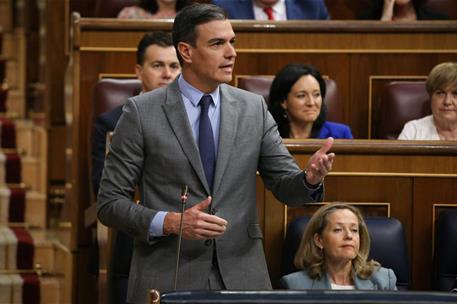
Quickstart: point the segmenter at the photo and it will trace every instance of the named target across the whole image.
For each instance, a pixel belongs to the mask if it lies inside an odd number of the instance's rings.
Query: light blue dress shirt
[[[178,79],[178,84],[187,114],[188,118],[193,134],[195,142],[198,143],[199,135],[199,126],[201,109],[199,105],[200,100],[205,93],[200,91],[188,83],[181,74]],[[213,100],[213,104],[211,104],[208,113],[212,127],[215,146],[215,151],[217,156],[220,124],[220,91],[218,86],[216,90],[210,93]],[[163,236],[163,225],[164,219],[167,213],[166,211],[158,211],[152,220],[149,229],[150,238],[155,237]]]

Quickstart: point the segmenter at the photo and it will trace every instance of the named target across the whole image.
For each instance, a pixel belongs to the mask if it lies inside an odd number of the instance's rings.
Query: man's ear
[[[135,73],[137,77],[141,82],[142,80],[142,75],[143,67],[141,65],[137,64],[135,66]]]
[[[192,61],[192,46],[189,44],[185,42],[179,42],[177,46],[178,51],[184,62],[189,63],[193,62]]]

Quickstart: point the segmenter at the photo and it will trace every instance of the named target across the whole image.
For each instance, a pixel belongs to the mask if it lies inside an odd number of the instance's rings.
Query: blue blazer
[[[353,138],[350,127],[344,124],[326,121],[321,128],[321,129],[317,138],[324,139],[330,137],[332,137],[336,139],[353,139]]]
[[[396,285],[396,277],[392,269],[388,269],[382,267],[373,273],[371,277],[367,279],[362,279],[357,276],[354,280],[356,290],[397,290]],[[320,279],[311,279],[305,270],[283,276],[280,280],[281,284],[287,289],[331,289],[331,284],[327,274]]]
[[[328,11],[323,0],[285,0],[287,18],[288,20],[301,19],[317,20],[321,19],[324,20],[329,19]],[[225,10],[231,19],[255,19],[252,3],[252,0],[213,0],[212,2]]]

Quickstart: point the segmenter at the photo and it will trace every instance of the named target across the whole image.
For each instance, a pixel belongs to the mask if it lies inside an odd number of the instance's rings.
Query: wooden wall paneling
[[[6,32],[11,31],[13,27],[13,1],[11,0],[0,0],[0,27]]]
[[[81,105],[80,98],[85,92],[81,84],[81,67],[80,63],[81,57],[79,52],[73,52],[73,59],[72,75],[73,85],[73,101],[70,105],[70,108],[66,109],[66,124],[68,129],[67,138],[66,158],[67,162],[66,171],[67,176],[66,181],[66,190],[68,190],[66,197],[67,201],[66,206],[68,215],[72,223],[72,230],[70,246],[73,251],[78,252],[79,243],[78,242],[80,231],[83,223],[81,214],[84,209],[80,208],[80,204],[83,198],[81,196],[83,190],[79,181],[80,175],[80,168],[84,166],[80,159],[80,151],[81,143],[79,139],[80,127],[85,123],[85,119],[81,119],[79,112]]]
[[[413,283],[416,290],[429,290],[431,285],[432,261],[432,247],[434,216],[434,205],[441,204],[448,204],[457,206],[457,179],[455,176],[448,178],[439,178],[435,179],[424,177],[415,178],[414,183],[414,202],[412,218],[413,222],[414,240],[412,250],[412,271]]]
[[[363,172],[369,175],[378,175],[381,173],[389,175],[399,175],[414,176],[415,174],[419,175],[425,172],[439,174],[453,174],[456,166],[455,162],[447,156],[407,155],[402,156],[394,155],[382,155],[378,156],[368,155],[359,155],[355,156],[339,155],[335,160],[333,172],[341,172],[358,174],[359,172]],[[426,161],[433,161],[440,162],[435,165],[426,163]]]
[[[46,36],[43,49],[45,53],[46,61],[46,65],[43,82],[44,80],[46,87],[45,114],[46,113],[48,125],[56,126],[56,127],[64,125],[65,121],[64,110],[64,104],[62,101],[64,97],[64,80],[65,70],[69,59],[65,53],[65,33],[66,25],[65,13],[66,5],[65,1],[54,2],[53,0],[46,0],[46,17],[44,25],[46,28]]]
[[[66,144],[65,146],[66,138],[66,126],[58,126],[60,127],[55,127],[49,130],[49,147],[55,147],[48,150],[49,155],[48,159],[54,163],[60,166],[49,166],[48,173],[48,178],[50,183],[64,181],[65,179],[65,154]]]
[[[390,203],[386,202],[358,202],[338,200],[334,201],[328,201],[326,200],[321,203],[306,204],[302,207],[287,207],[286,213],[285,223],[286,221],[286,227],[294,220],[299,217],[304,216],[312,216],[318,209],[324,205],[338,202],[350,204],[355,206],[361,210],[364,216],[377,216],[390,217]]]
[[[273,194],[269,191],[267,191],[263,188],[265,192],[265,220],[264,243],[265,256],[267,261],[268,268],[271,280],[274,288],[278,288],[279,286],[278,281],[279,277],[282,252],[282,247],[284,235],[284,228],[285,210],[284,205],[277,201]]]
[[[65,200],[61,212],[61,218],[71,223],[69,239],[70,248],[75,248],[73,243],[75,239],[77,230],[75,218],[73,217],[77,209],[76,201],[73,200],[72,193],[72,187],[74,178],[72,153],[74,148],[77,149],[73,145],[73,129],[75,124],[73,122],[73,108],[74,104],[79,98],[80,87],[79,84],[79,52],[72,52],[67,67],[64,84],[65,88],[64,90],[65,130],[61,132],[64,133],[62,139],[61,144],[65,143],[64,156],[64,162],[60,163],[60,167],[64,169],[65,179],[64,194]],[[54,176],[51,169],[49,177]],[[55,140],[58,136],[52,136]]]
[[[355,206],[361,210],[363,216],[368,217],[366,216],[372,217],[376,216],[385,217],[390,217],[390,203],[386,202],[361,202],[357,201],[355,202],[351,201],[336,200],[332,201],[326,201],[319,203],[307,204],[302,207],[285,207],[287,208],[285,216],[285,235],[287,232],[287,228],[290,223],[297,218],[304,216],[312,216],[322,205],[338,202],[342,202],[350,204]]]
[[[331,19],[333,20],[356,19],[357,19],[357,10],[348,5],[347,6],[348,2],[352,2],[356,3],[360,1],[358,1],[350,0],[352,1],[342,0],[325,0],[325,3]]]
[[[173,22],[169,20],[137,20],[133,23],[132,20],[107,19],[101,18],[80,18],[76,15],[75,17],[80,25],[79,35],[76,47],[80,48],[82,50],[88,50],[92,48],[96,49],[123,48],[129,49],[135,51],[138,43],[144,34],[149,31],[156,30],[170,31],[172,27]]]

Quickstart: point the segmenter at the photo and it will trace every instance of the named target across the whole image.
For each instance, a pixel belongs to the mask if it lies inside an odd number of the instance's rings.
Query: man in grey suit
[[[262,97],[224,84],[231,81],[236,54],[234,47],[235,34],[223,10],[211,4],[196,4],[184,8],[176,17],[173,27],[173,40],[182,68],[182,74],[170,85],[129,99],[115,131],[103,172],[98,199],[98,216],[102,223],[122,230],[134,236],[135,242],[129,280],[128,301],[134,303],[146,303],[148,289],[155,288],[163,291],[172,290],[180,219],[183,215],[183,238],[178,285],[178,290],[207,289],[271,289],[262,243],[262,234],[257,217],[256,198],[256,172],[259,172],[266,186],[282,202],[296,207],[322,198],[322,180],[332,168],[334,154],[328,152],[334,140],[330,138],[310,159],[305,170],[301,170],[283,144],[275,123]],[[181,214],[180,192],[183,184],[189,187],[187,209]],[[140,188],[141,204],[135,204],[132,200],[136,185]]]

